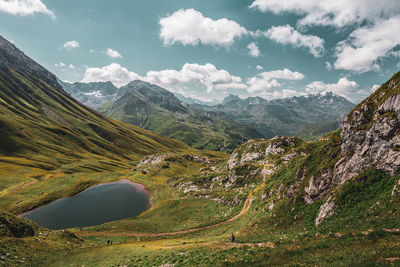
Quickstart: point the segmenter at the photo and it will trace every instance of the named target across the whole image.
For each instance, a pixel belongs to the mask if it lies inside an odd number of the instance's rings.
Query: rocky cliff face
[[[362,103],[353,111],[346,118],[341,128],[341,140],[342,138],[341,153],[342,157],[336,165],[334,171],[333,182],[337,184],[341,184],[357,175],[364,169],[371,168],[381,170],[393,176],[400,173],[400,95],[398,94],[388,96],[385,92],[390,91],[398,91],[400,94],[400,81],[396,79],[383,86],[385,90],[381,90]]]

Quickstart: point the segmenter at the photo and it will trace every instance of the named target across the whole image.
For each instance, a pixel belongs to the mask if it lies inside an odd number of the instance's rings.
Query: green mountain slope
[[[311,95],[282,99],[277,99],[268,101],[260,97],[252,97],[245,99],[241,99],[236,96],[231,95],[224,100],[222,104],[211,107],[200,105],[195,105],[197,108],[210,111],[219,111],[225,113],[237,122],[246,124],[252,126],[265,137],[271,138],[277,135],[282,135],[289,136],[297,134],[309,126],[316,124],[335,121],[350,111],[355,106],[342,97],[329,93]]]
[[[141,81],[134,81],[120,88],[121,97],[107,104],[99,110],[109,117],[142,127],[181,141],[196,148],[201,149],[227,151],[231,151],[243,142],[253,138],[262,137],[256,130],[249,126],[235,122],[223,113],[198,110],[189,105],[185,104],[179,100],[170,92],[160,87]]]
[[[12,44],[0,36],[0,136],[1,140],[0,155],[0,161],[27,164],[32,161],[48,169],[56,168],[61,165],[89,158],[121,160],[122,159],[133,159],[145,154],[161,151],[171,151],[189,148],[184,144],[140,128],[110,119],[88,107],[84,106],[64,92],[58,83],[55,76],[25,55]]]
[[[323,123],[313,124],[304,129],[296,134],[296,136],[305,140],[310,141],[314,140],[330,132],[332,132],[340,128],[340,121],[333,121],[331,122],[327,122]]]

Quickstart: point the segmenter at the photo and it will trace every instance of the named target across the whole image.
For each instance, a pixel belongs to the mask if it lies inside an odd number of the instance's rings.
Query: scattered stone
[[[335,203],[331,200],[331,197],[329,197],[327,201],[320,207],[319,213],[316,219],[315,220],[315,225],[317,226],[324,220],[328,218],[334,214]]]
[[[400,178],[395,185],[392,191],[391,196],[394,196],[400,194]]]

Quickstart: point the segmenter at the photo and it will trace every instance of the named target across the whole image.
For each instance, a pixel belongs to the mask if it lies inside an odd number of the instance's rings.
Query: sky
[[[112,81],[118,88],[137,78],[157,84],[173,92],[205,101],[220,100],[230,94],[235,94],[241,97],[260,96],[269,99],[289,97],[329,91],[345,97],[355,103],[359,102],[400,69],[400,4],[399,0],[244,0],[64,0],[0,0],[0,35],[9,40],[28,55],[65,81],[76,82]]]

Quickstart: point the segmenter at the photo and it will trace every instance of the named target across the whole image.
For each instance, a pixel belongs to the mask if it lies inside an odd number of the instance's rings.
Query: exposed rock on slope
[[[399,134],[400,128],[400,78],[394,77],[391,81],[385,84],[371,96],[359,105],[346,118],[341,128],[341,137],[342,141],[341,150],[341,158],[334,168],[333,182],[337,184],[341,184],[357,175],[363,170],[368,168],[372,168],[383,171],[393,176],[400,173],[400,138]]]
[[[294,155],[304,154],[303,152],[295,150],[304,142],[296,137],[290,137],[278,136],[269,140],[267,139],[257,139],[248,141],[236,149],[231,156],[227,164],[229,172],[229,181],[226,186],[234,186],[240,184],[249,183],[255,176],[259,175],[264,176],[273,174],[279,164],[288,162]]]
[[[351,182],[362,183],[366,178],[353,182],[355,178],[372,170],[371,177],[380,177],[376,172],[391,176],[396,176],[400,174],[400,72],[349,113],[339,131],[330,134],[315,142],[305,143],[298,139],[291,137],[277,137],[270,140],[251,140],[236,149],[227,164],[229,172],[229,180],[227,186],[238,184],[251,184],[262,172],[272,175],[267,182],[266,191],[263,196],[263,200],[270,202],[269,209],[273,209],[277,202],[286,199],[296,203],[300,202],[307,206],[320,201],[319,210],[314,219],[317,226],[330,217],[340,208],[338,202],[341,188]],[[392,182],[389,194],[396,196],[399,190],[398,179],[396,183]],[[369,182],[372,186],[379,181],[379,178],[372,178]]]

